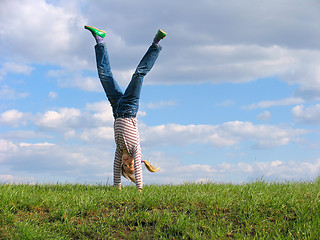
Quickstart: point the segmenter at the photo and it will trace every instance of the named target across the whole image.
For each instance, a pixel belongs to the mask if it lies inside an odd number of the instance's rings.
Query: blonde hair
[[[159,166],[157,169],[152,163],[151,165],[151,163],[147,161],[143,161],[145,165],[146,168],[151,172],[156,172],[160,170]]]
[[[121,164],[121,172],[124,177],[133,182],[136,183],[134,175],[134,173],[129,173],[125,171],[123,164]],[[148,170],[148,171],[152,172],[156,172],[160,170],[159,166],[158,168],[154,166],[154,165],[147,161],[143,161],[143,162],[145,166]]]

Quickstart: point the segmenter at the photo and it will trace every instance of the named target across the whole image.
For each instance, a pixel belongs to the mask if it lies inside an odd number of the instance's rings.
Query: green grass
[[[140,194],[133,186],[125,187],[120,191],[110,186],[74,185],[10,185],[4,184],[0,185],[0,239],[319,239],[320,233],[320,179],[314,182],[274,183],[269,183],[262,181],[242,185],[224,184],[187,184],[175,186],[171,185],[154,185],[146,186]]]

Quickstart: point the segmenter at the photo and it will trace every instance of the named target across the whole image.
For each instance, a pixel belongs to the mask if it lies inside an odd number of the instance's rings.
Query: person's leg
[[[98,73],[101,83],[108,98],[111,104],[115,111],[115,107],[117,104],[119,100],[123,95],[123,94],[119,86],[113,77],[113,75],[111,71],[107,49],[104,43],[100,43],[95,46],[96,58],[97,67]]]
[[[158,43],[162,39],[168,35],[163,31],[159,29],[153,40],[152,44],[149,48],[137,67],[135,73],[134,73],[130,82],[125,92],[120,104],[119,112],[123,114],[123,113],[127,112],[127,116],[129,113],[129,117],[135,117],[137,113],[139,105],[139,100],[144,76],[151,70],[162,48]]]
[[[119,111],[121,113],[126,113],[130,115],[125,117],[135,117],[137,113],[139,105],[139,101],[143,80],[145,76],[152,68],[162,48],[160,45],[153,44],[149,48],[137,67],[135,73],[134,73],[130,82],[121,100]]]
[[[96,60],[98,72],[99,77],[105,92],[111,104],[113,109],[117,109],[117,103],[123,95],[122,91],[113,77],[111,70],[107,49],[104,42],[104,38],[106,35],[106,31],[90,26],[85,25],[84,28],[90,31],[96,41],[97,45],[95,46]]]

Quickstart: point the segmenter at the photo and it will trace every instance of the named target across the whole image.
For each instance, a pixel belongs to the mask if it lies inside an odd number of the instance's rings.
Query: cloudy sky
[[[95,41],[83,25],[91,25],[107,30],[106,42],[114,75],[123,89],[127,86],[132,73],[151,42],[159,27],[169,33],[162,43],[163,49],[154,67],[144,80],[138,117],[143,159],[152,161],[162,168],[157,174],[144,172],[144,184],[174,184],[203,181],[240,183],[254,181],[261,178],[270,181],[313,180],[320,174],[320,29],[320,2],[316,0],[271,0],[267,1],[247,0],[200,0],[196,1],[104,0],[0,0],[0,182],[57,183],[93,183],[112,184],[112,168],[115,145],[113,137],[113,119],[110,106],[101,87],[96,71],[94,49]]]

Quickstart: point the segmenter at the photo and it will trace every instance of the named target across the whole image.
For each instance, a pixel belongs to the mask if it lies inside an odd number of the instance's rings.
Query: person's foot
[[[160,40],[164,38],[165,36],[166,38],[167,33],[159,29],[156,35],[156,38],[160,39]]]
[[[166,38],[167,33],[159,29],[157,33],[154,38],[153,42],[154,44],[158,44],[160,40],[164,38],[165,36]]]
[[[98,29],[94,27],[85,25],[84,28],[88,30],[92,33],[94,37],[99,36],[102,38],[104,38],[106,34],[106,31]]]

